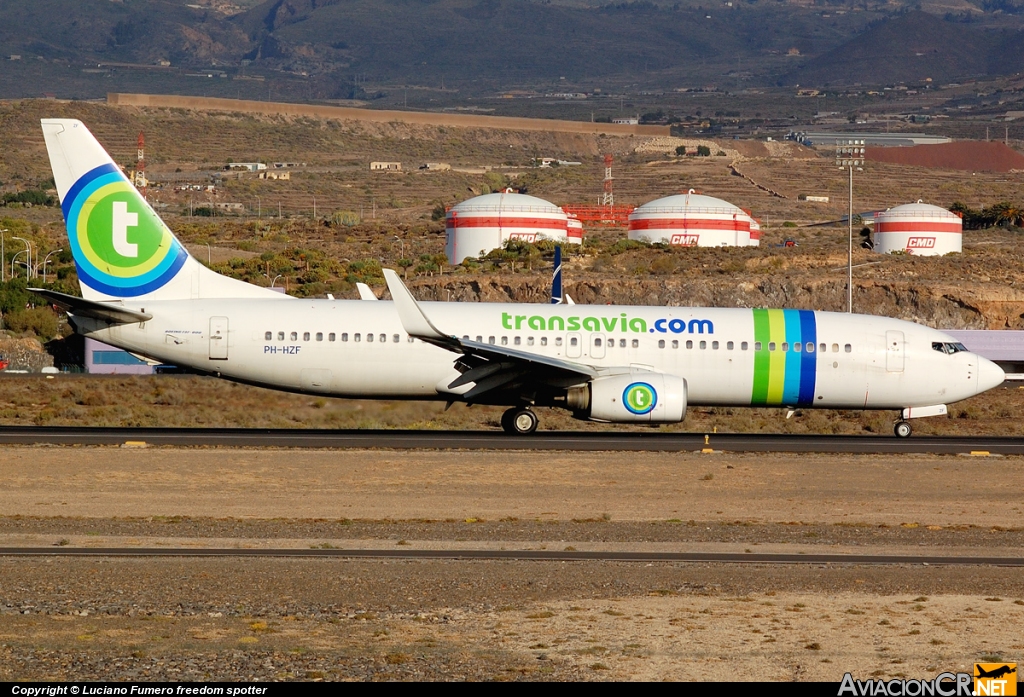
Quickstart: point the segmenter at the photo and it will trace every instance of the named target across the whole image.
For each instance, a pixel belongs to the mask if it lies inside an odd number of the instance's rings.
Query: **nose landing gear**
[[[514,407],[505,411],[501,418],[501,426],[506,433],[513,435],[527,435],[532,433],[537,429],[539,422],[538,417],[531,409],[523,407]]]
[[[894,433],[897,438],[908,438],[912,433],[912,427],[907,421],[898,421],[894,427]]]

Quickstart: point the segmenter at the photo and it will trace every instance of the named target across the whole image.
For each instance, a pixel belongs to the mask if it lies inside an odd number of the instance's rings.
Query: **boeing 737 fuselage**
[[[501,422],[508,432],[529,433],[537,428],[536,406],[562,407],[581,419],[621,423],[670,423],[684,420],[687,405],[761,406],[900,410],[895,434],[910,436],[909,418],[945,414],[947,405],[1001,384],[1004,371],[939,331],[910,322],[881,317],[799,310],[417,302],[393,270],[384,272],[393,301],[297,299],[216,274],[192,258],[78,120],[43,120],[43,129],[83,292],[81,299],[40,291],[66,308],[77,332],[152,359],[270,388],[348,398],[420,399],[510,406]]]

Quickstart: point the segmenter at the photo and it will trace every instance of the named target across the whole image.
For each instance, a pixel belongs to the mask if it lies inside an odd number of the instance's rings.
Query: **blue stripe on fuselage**
[[[795,405],[799,401],[801,380],[801,363],[802,353],[794,350],[802,341],[800,310],[784,310],[785,326],[785,339],[790,345],[785,357],[785,377],[783,389],[783,398],[782,403],[786,405]]]
[[[800,380],[798,405],[809,406],[813,404],[816,384],[816,352],[805,351],[801,352]],[[805,350],[808,344],[816,349],[816,319],[813,311],[799,311],[800,319],[802,340],[805,344]]]

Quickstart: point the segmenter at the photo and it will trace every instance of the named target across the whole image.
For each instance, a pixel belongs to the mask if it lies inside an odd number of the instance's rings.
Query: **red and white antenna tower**
[[[137,164],[135,180],[135,184],[145,198],[148,183],[145,174],[144,138],[144,133],[140,131],[138,138]]]
[[[612,166],[613,158],[610,154],[604,156],[605,170],[605,177],[603,183],[604,192],[601,205],[613,206],[614,204]]]

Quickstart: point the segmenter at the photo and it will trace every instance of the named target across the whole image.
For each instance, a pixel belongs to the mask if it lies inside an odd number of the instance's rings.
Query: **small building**
[[[902,253],[926,256],[962,252],[962,218],[944,208],[919,202],[897,206],[875,215],[874,250],[881,253]]]
[[[223,202],[214,203],[215,209],[231,213],[238,213],[240,214],[245,212],[245,205],[241,203]]]
[[[400,162],[390,162],[378,161],[376,162],[370,162],[369,169],[373,172],[383,171],[384,172],[402,172],[402,166]]]
[[[613,118],[612,121],[613,124],[626,125],[639,125],[639,117],[621,117],[619,118]]]
[[[583,162],[575,161],[569,161],[551,157],[543,157],[535,160],[538,164],[537,166],[541,168],[548,168],[554,166],[581,166]]]
[[[226,169],[231,170],[244,170],[252,172],[262,171],[267,169],[267,164],[256,162],[232,162],[227,165]]]
[[[291,172],[289,171],[278,172],[274,171],[267,171],[258,173],[258,179],[271,180],[291,180]]]
[[[451,171],[452,167],[449,163],[433,162],[428,162],[423,164],[419,168],[420,170],[430,172],[438,172]]]
[[[155,373],[154,365],[125,351],[86,337],[84,347],[86,372],[92,374],[125,374],[146,375]]]

